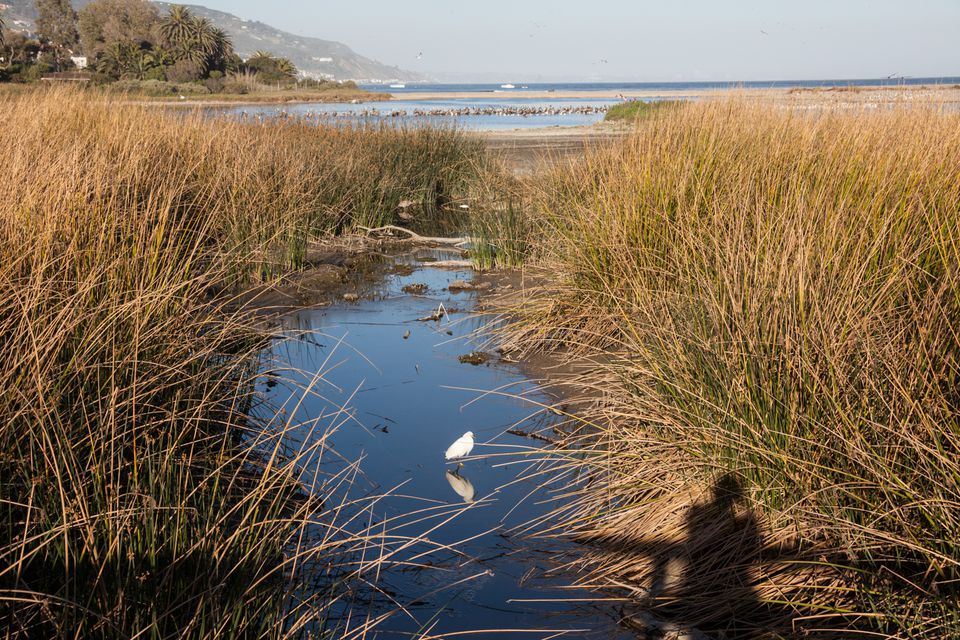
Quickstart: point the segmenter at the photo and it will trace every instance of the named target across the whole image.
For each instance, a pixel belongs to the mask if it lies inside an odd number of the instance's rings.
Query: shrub
[[[171,96],[175,94],[177,90],[176,86],[166,81],[152,80],[120,80],[109,85],[111,91],[122,93],[130,93],[153,97],[160,97]]]
[[[38,63],[27,67],[22,71],[21,76],[22,80],[26,82],[36,82],[40,80],[42,76],[52,71],[52,67],[45,63]]]
[[[143,78],[146,81],[167,81],[165,68],[161,66],[154,66],[145,72]]]
[[[194,63],[187,60],[180,60],[166,68],[166,77],[170,82],[177,83],[188,83],[200,80],[203,76],[202,69]]]
[[[210,93],[222,93],[224,90],[224,80],[221,78],[214,78],[212,77],[206,80],[205,80],[203,84]]]
[[[190,82],[192,83],[179,83],[175,85],[175,90],[179,95],[190,96],[200,96],[209,94],[210,90],[203,84]]]

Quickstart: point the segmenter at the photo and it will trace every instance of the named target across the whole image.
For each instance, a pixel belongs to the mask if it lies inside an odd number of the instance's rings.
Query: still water
[[[409,638],[429,630],[436,637],[458,637],[458,632],[479,632],[466,637],[505,639],[633,637],[616,626],[612,608],[596,601],[597,594],[567,589],[569,575],[543,572],[554,567],[551,558],[571,548],[563,543],[522,536],[516,529],[556,507],[551,491],[562,488],[531,476],[537,441],[505,433],[507,429],[549,430],[550,426],[536,402],[551,403],[517,367],[493,361],[479,366],[461,363],[457,357],[481,348],[471,336],[483,321],[468,315],[475,303],[475,294],[449,292],[450,281],[472,279],[472,272],[429,268],[410,256],[402,259],[417,269],[407,276],[386,272],[356,303],[298,310],[282,318],[282,335],[270,357],[299,372],[300,381],[307,384],[317,371],[324,371],[324,381],[297,412],[299,419],[336,414],[342,424],[328,442],[340,457],[363,461],[353,491],[394,494],[375,505],[373,519],[401,522],[405,513],[430,507],[455,516],[428,535],[430,539],[451,549],[429,556],[427,570],[386,571],[382,578],[384,589],[409,607],[408,613],[394,616],[374,634],[379,638]],[[444,460],[444,449],[467,431],[475,432],[476,448],[460,469]],[[290,406],[300,398],[295,392],[276,386],[262,388],[275,404]],[[438,524],[415,517],[396,533],[415,536]],[[417,321],[433,314],[441,304],[451,314],[440,321]],[[423,294],[403,293],[404,286],[427,285]]]

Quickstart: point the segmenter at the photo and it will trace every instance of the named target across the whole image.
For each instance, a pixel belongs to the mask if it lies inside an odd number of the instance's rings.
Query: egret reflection
[[[476,490],[470,480],[464,477],[456,471],[447,470],[445,473],[447,480],[453,490],[463,499],[465,503],[473,503]]]

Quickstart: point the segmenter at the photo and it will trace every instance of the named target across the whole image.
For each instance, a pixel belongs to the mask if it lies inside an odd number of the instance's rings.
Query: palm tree
[[[272,55],[268,52],[260,50],[248,59],[246,63],[248,68],[252,69],[257,73],[270,78],[270,82],[295,78],[297,73],[297,69],[289,59]]]
[[[208,55],[213,53],[217,43],[217,39],[215,33],[215,28],[211,22],[205,17],[195,17],[192,21],[191,28],[192,26],[191,40],[194,45]]]
[[[145,51],[143,55],[148,60],[155,66],[165,67],[174,64],[176,61],[172,54],[169,50],[162,48],[158,48],[150,51]]]
[[[170,9],[168,15],[161,19],[160,27],[160,35],[173,47],[177,47],[192,37],[194,29],[193,24],[193,15],[188,8],[182,5],[173,5]]]
[[[297,71],[295,65],[288,59],[284,57],[279,57],[276,61],[276,68],[278,72],[285,76],[292,78],[297,75]]]
[[[137,69],[137,56],[139,49],[133,43],[127,42],[116,42],[104,50],[100,56],[96,64],[96,68],[97,72],[115,78],[119,78],[132,68]]]
[[[215,45],[214,52],[225,58],[233,54],[234,52],[234,48],[232,40],[228,33],[219,27],[215,27],[212,29]]]

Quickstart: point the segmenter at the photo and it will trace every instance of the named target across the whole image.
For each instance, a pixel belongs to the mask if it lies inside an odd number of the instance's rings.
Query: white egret
[[[445,455],[446,460],[452,460],[464,457],[469,455],[474,445],[474,435],[472,431],[468,431],[461,437],[457,440],[446,450]]]
[[[446,478],[452,489],[463,499],[465,503],[473,503],[475,495],[475,489],[470,480],[462,476],[455,471],[448,470],[446,473]]]

